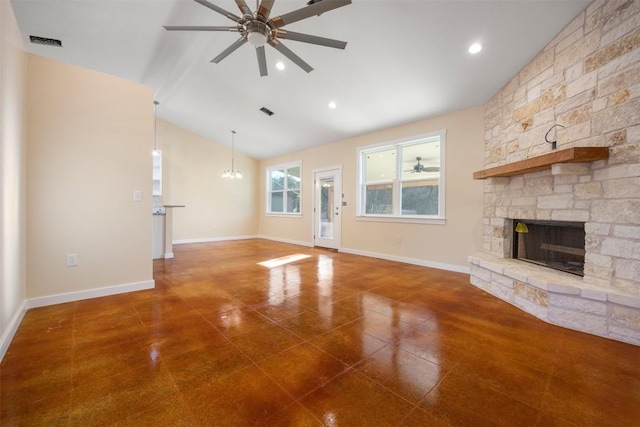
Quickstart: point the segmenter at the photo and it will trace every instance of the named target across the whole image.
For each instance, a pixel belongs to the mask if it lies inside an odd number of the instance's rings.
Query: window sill
[[[445,218],[437,217],[427,218],[413,217],[383,216],[357,215],[356,220],[360,221],[383,222],[407,223],[424,224],[444,225],[446,222]]]
[[[302,213],[285,213],[281,212],[275,213],[269,212],[265,212],[266,217],[267,216],[273,217],[296,218],[300,218],[302,217]]]

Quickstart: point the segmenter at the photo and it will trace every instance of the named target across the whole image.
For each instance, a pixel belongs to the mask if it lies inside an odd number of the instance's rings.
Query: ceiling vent
[[[62,43],[61,40],[53,39],[30,35],[29,38],[30,38],[30,42],[34,44],[38,44],[47,46],[62,47]]]
[[[261,110],[260,111],[268,115],[268,116],[272,116],[274,113],[274,112],[265,107],[263,107],[259,109]]]

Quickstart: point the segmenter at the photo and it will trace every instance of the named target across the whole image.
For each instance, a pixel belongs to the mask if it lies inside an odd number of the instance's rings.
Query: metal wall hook
[[[552,148],[554,151],[557,147],[557,140],[551,141],[549,141],[548,136],[551,131],[552,130],[556,127],[566,128],[565,127],[565,126],[559,124],[555,124],[549,129],[545,135],[545,141],[548,143],[552,144]]]

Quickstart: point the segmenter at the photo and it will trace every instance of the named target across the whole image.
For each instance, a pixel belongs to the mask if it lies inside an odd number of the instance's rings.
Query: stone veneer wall
[[[471,258],[472,283],[550,322],[640,345],[640,0],[595,0],[485,105],[485,166],[489,168],[551,152],[551,145],[545,142],[545,134],[554,124],[560,124],[549,135],[551,140],[558,139],[558,149],[591,146],[609,146],[610,159],[583,164],[556,164],[550,170],[506,178],[489,178],[484,185],[484,254]],[[549,277],[544,267],[526,267],[526,274],[511,257],[512,219],[563,220],[585,222],[585,277],[565,281],[555,273]],[[553,295],[559,290],[562,298]]]

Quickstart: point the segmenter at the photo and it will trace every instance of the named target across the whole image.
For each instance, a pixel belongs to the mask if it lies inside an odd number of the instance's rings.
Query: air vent
[[[267,108],[266,107],[262,107],[261,109],[260,107],[260,111],[261,111],[269,116],[271,116],[275,113],[273,112]]]
[[[47,46],[62,47],[62,43],[60,40],[54,39],[35,36],[31,35],[30,38],[31,43],[43,45]]]

